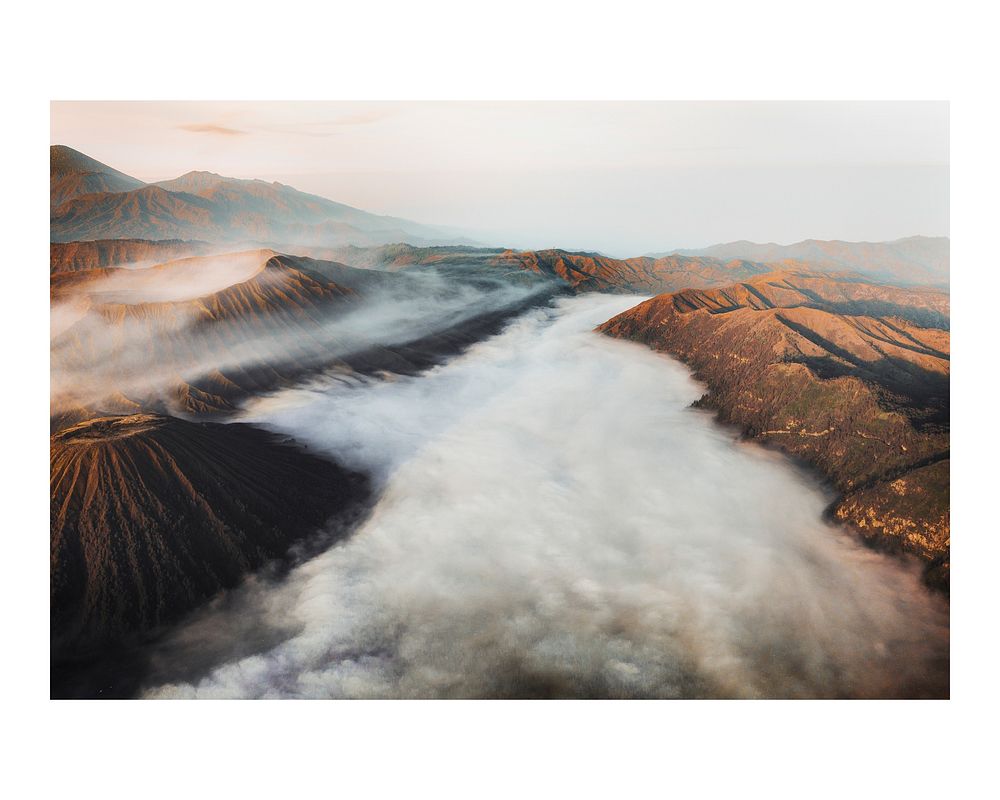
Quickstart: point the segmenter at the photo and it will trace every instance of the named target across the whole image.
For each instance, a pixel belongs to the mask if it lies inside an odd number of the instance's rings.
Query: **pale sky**
[[[949,120],[947,103],[691,103],[685,102],[495,103],[54,102],[51,107],[51,143],[66,144],[143,181],[163,180],[197,169],[235,177],[274,180],[370,211],[463,229],[473,238],[514,247],[592,249],[620,256],[742,239],[788,243],[804,239],[887,240],[915,234],[949,235]]]

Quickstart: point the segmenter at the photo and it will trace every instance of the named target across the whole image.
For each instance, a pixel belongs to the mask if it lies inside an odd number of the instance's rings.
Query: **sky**
[[[197,169],[235,177],[274,180],[366,210],[454,228],[485,243],[528,248],[559,246],[624,256],[745,239],[789,244],[807,238],[883,241],[913,235],[949,235],[949,109],[943,102],[530,102],[370,102],[54,102],[51,106],[51,143],[68,145],[143,181],[164,180]]]

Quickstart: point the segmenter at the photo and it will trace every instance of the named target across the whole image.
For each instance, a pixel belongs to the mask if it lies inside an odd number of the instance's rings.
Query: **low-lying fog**
[[[947,692],[948,635],[946,607],[922,589],[914,569],[858,546],[851,537],[820,521],[827,496],[780,457],[744,443],[689,404],[703,392],[682,366],[645,349],[591,333],[597,325],[640,299],[586,295],[529,312],[466,354],[417,378],[347,383],[331,378],[257,402],[246,416],[375,474],[383,492],[371,515],[352,536],[279,580],[256,579],[175,633],[154,655],[154,678],[146,694],[156,697],[476,697],[504,696],[757,697],[889,696]]]
[[[552,288],[544,281],[511,282],[495,275],[477,274],[444,276],[432,268],[408,272],[381,286],[366,287],[348,304],[327,304],[324,318],[310,318],[316,298],[304,297],[302,309],[288,303],[283,294],[293,288],[286,273],[263,271],[273,251],[257,251],[184,259],[144,269],[110,270],[110,275],[70,291],[50,308],[52,414],[86,404],[98,407],[113,395],[134,399],[169,398],[180,381],[194,382],[208,375],[294,362],[301,367],[320,366],[372,347],[395,347],[448,329],[478,316],[507,308]],[[241,308],[220,323],[198,300],[251,279],[274,295],[260,298],[263,309]],[[114,306],[136,306],[132,315]]]
[[[250,279],[262,270],[268,259],[276,254],[272,250],[250,250],[209,257],[199,256],[175,260],[153,266],[128,265],[111,270],[109,275],[87,286],[94,302],[134,305],[146,303],[164,303],[181,302],[205,296]]]

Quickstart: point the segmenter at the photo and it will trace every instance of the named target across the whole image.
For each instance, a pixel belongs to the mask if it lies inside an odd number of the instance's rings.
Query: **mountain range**
[[[641,293],[656,293],[688,287],[705,287],[722,285],[769,271],[768,266],[747,261],[671,255],[659,258],[643,257],[618,259],[595,253],[575,252],[558,249],[523,251],[499,248],[474,248],[458,246],[418,247],[404,242],[380,247],[362,248],[350,246],[328,250],[330,257],[358,267],[396,271],[400,271],[419,266],[475,265],[496,270],[508,276],[529,273],[559,282],[574,292]]]
[[[192,171],[178,178],[148,185],[63,145],[50,147],[50,239],[54,242],[108,239],[190,239],[231,243],[242,242],[271,243],[292,241],[301,244],[377,244],[406,240],[427,244],[456,242],[456,237],[438,229],[399,218],[376,215],[274,182],[230,178],[207,172]]]
[[[926,285],[947,288],[950,274],[950,240],[946,237],[913,236],[887,242],[859,242],[807,240],[788,245],[762,244],[746,241],[739,241],[714,245],[706,248],[674,250],[671,254],[729,259],[744,259],[781,266],[807,265],[812,268],[831,270],[854,271],[876,279],[906,285]]]
[[[919,237],[887,243],[807,242],[786,246],[739,242],[691,251],[619,259],[588,252],[478,247],[439,229],[372,214],[278,184],[198,172],[148,185],[67,147],[50,149],[51,436],[50,440],[52,643],[60,674],[74,675],[76,662],[154,634],[345,512],[367,496],[365,478],[243,423],[222,424],[249,398],[294,384],[321,370],[350,382],[360,375],[413,375],[500,329],[513,315],[558,296],[592,292],[655,295],[598,327],[606,335],[635,341],[684,361],[707,386],[699,404],[752,439],[810,464],[838,493],[828,512],[877,547],[911,554],[923,562],[928,585],[949,591],[950,302],[948,295],[948,240]]]

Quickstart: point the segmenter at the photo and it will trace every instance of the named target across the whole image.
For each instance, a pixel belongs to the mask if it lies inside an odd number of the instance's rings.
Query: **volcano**
[[[223,589],[235,586],[245,574],[287,553],[293,542],[315,533],[336,514],[345,512],[368,496],[365,478],[304,452],[266,432],[244,424],[194,423],[155,414],[90,419],[53,435],[50,440],[51,596],[52,658],[83,657],[138,640],[175,621]]]
[[[452,281],[429,274],[400,274],[351,268],[341,264],[261,250],[183,259],[144,269],[106,268],[55,273],[51,276],[52,316],[52,415],[64,415],[59,424],[95,416],[95,412],[178,411],[195,414],[232,411],[240,400],[301,378],[312,370],[334,367],[347,371],[413,373],[466,346],[496,328],[526,302],[540,302],[529,290],[504,288],[496,275],[481,276],[464,271]],[[559,288],[543,281],[539,291]]]

